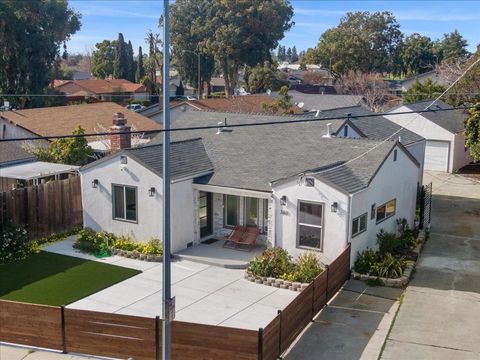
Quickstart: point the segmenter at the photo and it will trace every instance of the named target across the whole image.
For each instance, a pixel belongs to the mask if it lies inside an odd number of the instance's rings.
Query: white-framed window
[[[299,247],[311,248],[313,249],[322,250],[323,246],[323,227],[324,205],[323,203],[318,203],[299,200],[298,203],[297,226],[297,243]]]
[[[366,231],[367,227],[367,219],[368,213],[365,213],[353,219],[352,224],[352,237],[354,237]]]
[[[381,205],[376,208],[376,222],[377,224],[395,215],[396,209],[396,199],[392,199],[386,203]]]
[[[137,188],[132,186],[120,185],[112,184],[112,195],[113,215],[113,219],[117,220],[133,222],[138,222],[138,203]]]

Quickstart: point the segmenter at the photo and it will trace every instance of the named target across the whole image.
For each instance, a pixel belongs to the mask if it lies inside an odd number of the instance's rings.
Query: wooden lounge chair
[[[260,233],[260,229],[257,227],[248,227],[245,232],[244,236],[243,237],[240,241],[236,241],[235,244],[236,244],[235,248],[239,250],[248,251],[250,252],[255,244]],[[243,245],[247,245],[247,249],[241,249],[243,248],[239,247]]]
[[[243,238],[245,231],[246,230],[244,226],[237,225],[228,236],[224,237],[224,242],[223,247],[227,247],[227,245],[231,246],[232,248],[236,247],[236,245],[238,242],[243,240]]]

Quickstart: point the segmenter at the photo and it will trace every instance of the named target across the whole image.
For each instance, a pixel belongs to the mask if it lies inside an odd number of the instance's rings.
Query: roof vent
[[[346,118],[349,118],[353,115],[350,113],[349,113],[344,114],[348,117]]]
[[[331,135],[331,123],[328,123],[327,126],[327,134],[322,136],[324,138],[329,138],[333,137]]]
[[[401,143],[402,143],[402,138],[400,135],[398,138],[398,142]]]
[[[317,110],[315,114],[315,117],[318,118],[319,116],[321,111],[319,110]]]
[[[231,132],[231,130],[226,128],[227,126],[227,118],[225,118],[224,122],[218,122],[219,127],[218,128],[216,134],[220,134],[226,132]]]

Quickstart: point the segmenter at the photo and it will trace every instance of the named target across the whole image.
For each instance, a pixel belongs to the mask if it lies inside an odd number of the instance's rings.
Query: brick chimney
[[[111,138],[111,153],[115,153],[122,149],[131,147],[131,134],[116,134],[114,133],[129,132],[131,129],[131,127],[126,125],[127,121],[125,118],[123,113],[118,112],[113,115],[113,124],[110,128],[110,132],[112,133]]]

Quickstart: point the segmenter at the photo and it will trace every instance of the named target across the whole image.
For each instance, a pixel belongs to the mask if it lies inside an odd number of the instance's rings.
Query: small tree
[[[281,111],[285,114],[293,114],[293,105],[291,101],[292,97],[288,94],[288,90],[289,90],[287,86],[282,86],[279,92],[278,97],[272,104],[262,103],[262,110],[266,112],[272,113],[276,113]]]
[[[430,99],[435,99],[445,91],[445,87],[434,82],[430,79],[427,79],[424,83],[420,83],[417,79],[414,85],[410,89],[405,92],[403,98],[405,104],[407,104]]]
[[[272,89],[275,81],[275,73],[270,63],[266,61],[263,66],[259,64],[252,69],[248,73],[248,80],[247,82],[249,91],[252,93],[257,93],[265,91],[268,89]]]
[[[480,103],[477,103],[474,108],[469,109],[469,116],[466,122],[466,130],[465,134],[466,138],[466,145],[469,150],[471,155],[475,161],[480,161]]]
[[[34,149],[33,153],[39,161],[43,161],[73,165],[83,165],[87,163],[89,157],[93,156],[93,151],[88,145],[87,140],[82,136],[78,136],[80,137],[56,139],[51,142],[47,148],[42,148]],[[78,125],[72,133],[74,135],[84,135],[85,133],[84,129],[79,126]]]

